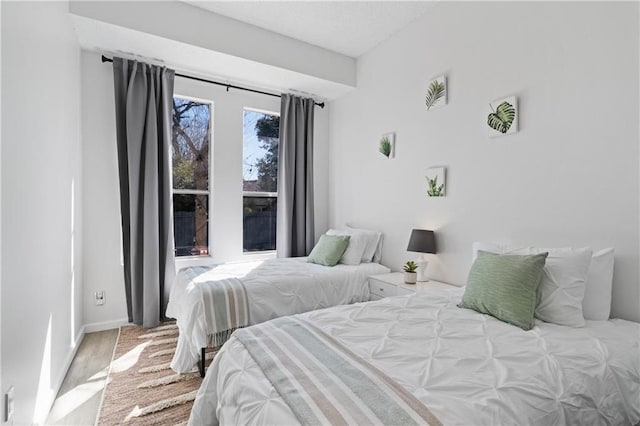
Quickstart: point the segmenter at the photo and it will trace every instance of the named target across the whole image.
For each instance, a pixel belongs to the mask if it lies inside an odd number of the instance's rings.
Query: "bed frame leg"
[[[198,364],[200,375],[203,379],[205,375],[205,347],[201,348],[201,353],[199,365]]]

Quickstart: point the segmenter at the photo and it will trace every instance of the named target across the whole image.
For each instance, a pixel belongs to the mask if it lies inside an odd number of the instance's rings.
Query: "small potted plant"
[[[404,273],[404,282],[408,284],[415,284],[417,280],[417,274],[416,269],[417,271],[418,265],[413,261],[407,261],[403,267]]]

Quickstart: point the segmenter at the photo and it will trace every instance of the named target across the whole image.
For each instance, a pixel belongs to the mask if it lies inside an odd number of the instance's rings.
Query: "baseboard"
[[[101,322],[97,322],[85,324],[84,329],[84,333],[90,333],[107,330],[120,328],[120,326],[129,324],[128,318],[122,318],[120,319],[114,320]]]

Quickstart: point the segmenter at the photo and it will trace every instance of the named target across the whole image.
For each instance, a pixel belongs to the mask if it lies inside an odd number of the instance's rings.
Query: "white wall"
[[[2,365],[2,304],[2,298],[2,249],[1,251],[2,244],[0,243],[0,368]],[[0,130],[0,193],[1,195],[2,179],[2,133]],[[0,53],[0,100],[2,96],[2,56]],[[0,242],[2,239],[2,208],[1,210],[2,198],[0,194]],[[2,375],[0,372],[0,394],[4,394],[5,389],[2,384]],[[0,129],[2,129],[2,102],[0,102]],[[0,1],[0,24],[2,21],[2,4]],[[0,48],[2,45],[2,31],[0,31]],[[3,403],[0,403],[0,408],[4,409]]]
[[[127,314],[123,279],[119,187],[118,181],[114,97],[112,70],[110,64],[102,64],[98,54],[81,51],[82,111],[82,118],[83,202],[84,231],[83,236],[84,257],[83,280],[84,287],[83,314],[88,331],[115,327],[120,324],[127,322]],[[105,290],[105,305],[95,306],[94,293],[100,290]]]
[[[85,261],[83,281],[85,285],[84,316],[89,329],[105,326],[126,318],[126,312],[121,255],[120,218],[115,133],[112,66],[101,63],[99,54],[82,51],[83,112],[84,216],[85,229],[84,233]],[[209,263],[244,260],[252,257],[242,253],[242,146],[243,108],[248,107],[277,112],[280,108],[280,99],[252,93],[232,90],[227,93],[225,88],[177,77],[175,81],[175,94],[214,101],[213,136],[213,160],[212,177],[214,197],[211,215],[213,225],[211,229],[212,257],[203,260]],[[328,195],[328,111],[315,108],[315,157],[316,225],[319,235],[328,225],[327,199]],[[93,293],[98,290],[105,290],[107,299],[105,306],[94,306]],[[186,266],[180,260],[177,267]]]
[[[358,90],[331,103],[330,154],[330,223],[336,227],[346,222],[383,230],[386,238],[382,262],[396,270],[416,254],[405,252],[411,228],[435,229],[439,248],[427,271],[433,278],[463,285],[470,265],[471,243],[477,239],[549,246],[616,247],[615,284],[613,294],[613,315],[640,321],[639,249],[638,62],[638,3],[573,3],[520,2],[472,3],[442,2],[420,19],[358,60]],[[511,95],[519,96],[520,132],[492,140],[487,137],[485,108],[488,102]],[[424,98],[429,79],[443,73],[448,77],[449,105],[427,113]],[[434,200],[426,197],[425,171],[431,166],[447,166],[448,197]],[[376,151],[381,134],[396,131],[396,158],[389,161]]]
[[[79,50],[68,18],[66,2],[25,3],[2,2],[2,9],[2,202],[2,393],[11,385],[15,386],[15,424],[30,424],[41,420],[45,417],[73,354],[75,345],[82,332],[81,296],[82,292],[80,150],[80,61]]]

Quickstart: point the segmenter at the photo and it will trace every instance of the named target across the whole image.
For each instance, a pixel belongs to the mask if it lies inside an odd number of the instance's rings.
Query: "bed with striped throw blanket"
[[[441,424],[425,405],[381,371],[359,357],[339,342],[302,317],[284,317],[265,323],[262,327],[258,326],[240,331],[234,335],[244,346],[277,391],[287,403],[301,423],[310,425],[319,424],[391,424],[440,426]]]
[[[388,272],[389,269],[377,263],[363,263],[359,265],[339,265],[329,267],[306,262],[306,258],[289,258],[252,262],[242,262],[204,267],[192,267],[181,269],[172,287],[167,313],[168,317],[175,318],[179,329],[178,345],[171,366],[178,373],[193,371],[201,357],[201,350],[205,347],[220,347],[235,329],[280,317],[338,305],[369,300],[368,276]]]
[[[220,350],[208,370],[191,412],[190,425],[243,424],[395,424],[496,425],[637,425],[640,421],[640,324],[623,320],[587,321],[586,327],[576,328],[536,321],[533,329],[526,331],[474,311],[457,307],[463,289],[427,287],[413,295],[392,297],[377,301],[336,307],[280,319],[238,330]]]

